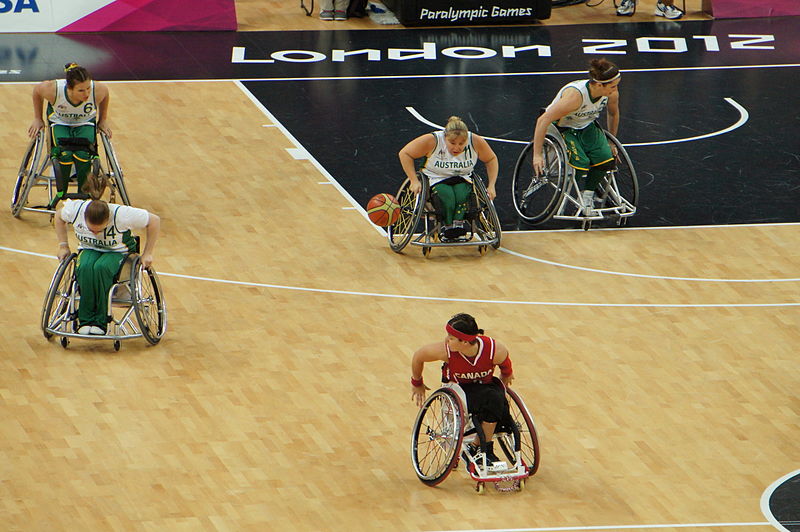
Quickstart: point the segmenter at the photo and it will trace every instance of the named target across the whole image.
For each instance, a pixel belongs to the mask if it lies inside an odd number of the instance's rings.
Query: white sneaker
[[[106,334],[104,330],[101,327],[92,325],[94,326],[90,326],[89,334],[94,335],[104,335]]]
[[[661,16],[673,20],[681,18],[684,14],[683,11],[677,8],[673,5],[666,5],[660,2],[657,2],[656,7],[654,13],[657,16]]]
[[[83,325],[85,326],[82,326],[78,329],[77,333],[83,335],[87,335],[92,334],[91,330],[93,326],[87,325]]]
[[[622,0],[621,4],[618,7],[616,12],[618,16],[631,16],[635,13],[636,7],[636,0]]]

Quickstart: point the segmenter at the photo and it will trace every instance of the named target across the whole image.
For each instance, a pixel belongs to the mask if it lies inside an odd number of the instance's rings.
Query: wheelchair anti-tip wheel
[[[441,388],[432,393],[425,401],[417,416],[412,434],[411,451],[413,465],[418,478],[428,486],[434,486],[442,482],[457,464],[462,444],[465,421],[463,403],[454,390]]]

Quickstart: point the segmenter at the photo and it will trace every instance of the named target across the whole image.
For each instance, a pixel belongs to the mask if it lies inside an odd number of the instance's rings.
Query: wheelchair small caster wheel
[[[480,256],[484,256],[487,252],[488,250],[488,246],[484,245],[479,245],[478,247],[478,251],[480,255]]]
[[[519,491],[523,491],[525,487],[526,482],[524,478],[520,478],[518,482],[517,490]]]
[[[119,340],[115,340],[113,343],[114,350],[118,352],[120,349],[121,344]]]
[[[477,482],[475,489],[478,494],[483,494],[485,491],[485,483],[483,482]]]
[[[432,250],[432,247],[428,246],[423,246],[422,249],[422,253],[425,258],[429,258]]]
[[[62,348],[66,349],[69,343],[69,341],[67,337],[61,337],[60,342]]]

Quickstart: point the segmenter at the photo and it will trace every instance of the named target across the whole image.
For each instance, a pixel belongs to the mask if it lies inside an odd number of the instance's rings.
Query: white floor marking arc
[[[328,289],[231,280],[164,272],[158,272],[159,276],[243,286],[294,291],[377,298],[402,299],[424,301],[441,301],[466,303],[538,306],[593,307],[644,308],[747,308],[800,307],[800,302],[766,303],[725,303],[691,304],[628,303],[595,303],[543,301],[505,300],[490,300],[484,299],[425,296]],[[56,260],[55,256],[0,246],[0,251],[23,254]]]
[[[760,499],[760,506],[762,513],[768,520],[772,526],[783,532],[790,532],[786,528],[782,526],[772,513],[769,504],[769,500],[776,489],[791,478],[800,474],[800,468],[778,479],[765,489]]]
[[[737,102],[731,98],[725,96],[724,100],[734,107],[739,113],[739,118],[735,123],[728,127],[720,130],[697,136],[677,139],[650,142],[632,143],[622,143],[626,147],[636,147],[669,144],[694,141],[721,135],[736,129],[746,123],[749,118],[749,114],[747,110]],[[445,127],[438,124],[433,123],[422,116],[414,107],[406,106],[405,109],[420,122],[438,129],[442,129]],[[527,145],[529,141],[506,139],[482,135],[484,139],[500,142]]]

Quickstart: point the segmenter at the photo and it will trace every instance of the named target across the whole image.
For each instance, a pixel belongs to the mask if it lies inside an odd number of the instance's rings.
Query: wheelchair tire
[[[557,139],[548,134],[545,138],[543,148],[544,169],[542,175],[538,176],[534,173],[532,156],[533,144],[529,143],[521,152],[516,163],[512,180],[512,196],[515,209],[518,215],[524,220],[532,224],[544,223],[554,215],[564,196],[567,170],[566,153]]]
[[[40,169],[39,168],[44,142],[44,133],[40,131],[35,138],[31,140],[21,163],[12,195],[11,204],[11,212],[14,217],[19,217],[26,204],[29,193],[35,181],[36,172]]]
[[[520,446],[521,456],[528,470],[530,476],[534,475],[538,470],[540,462],[540,455],[538,437],[533,419],[520,396],[510,387],[506,389],[509,399],[509,410],[513,421],[519,430],[520,436]]]
[[[387,234],[389,241],[390,248],[395,252],[399,253],[406,247],[413,237],[421,219],[425,204],[428,198],[429,192],[426,179],[422,181],[422,187],[420,193],[416,195],[410,190],[410,181],[407,177],[401,185],[395,197],[400,207],[400,214],[397,221],[393,224],[387,227]]]
[[[610,133],[607,130],[605,133],[608,140],[615,145],[617,150],[616,165],[616,169],[613,173],[616,186],[613,193],[628,202],[635,209],[638,204],[639,194],[639,188],[638,181],[635,170],[626,150],[619,141]],[[612,200],[612,203],[620,203],[618,198],[616,202]]]
[[[477,229],[482,233],[480,236],[482,240],[493,241],[492,246],[495,250],[500,247],[502,233],[499,218],[493,203],[489,198],[487,189],[480,176],[476,174],[473,178],[476,192],[478,193],[479,209],[477,216]]]
[[[99,133],[102,142],[105,161],[104,169],[110,186],[112,190],[118,192],[121,200],[122,204],[130,206],[131,204],[125,184],[122,169],[119,164],[114,151],[112,143],[106,134],[101,131]]]
[[[166,331],[167,321],[167,313],[160,282],[156,273],[152,268],[144,268],[141,264],[140,259],[137,255],[131,268],[131,279],[133,304],[140,330],[145,339],[152,345],[157,344]]]
[[[427,486],[434,486],[442,482],[457,464],[461,450],[465,423],[465,407],[456,392],[447,388],[441,388],[431,393],[422,406],[417,416],[412,434],[411,451],[413,465],[418,478]]]
[[[60,326],[64,322],[61,318],[67,310],[74,286],[74,273],[77,255],[76,253],[72,253],[67,257],[61,261],[52,278],[47,292],[45,296],[41,319],[41,327],[44,337],[49,340],[54,334],[47,329],[54,329]],[[51,323],[51,317],[60,320],[56,323]]]

